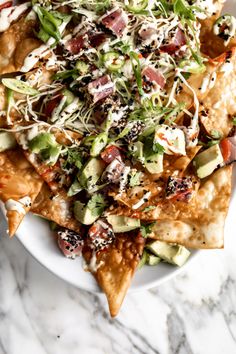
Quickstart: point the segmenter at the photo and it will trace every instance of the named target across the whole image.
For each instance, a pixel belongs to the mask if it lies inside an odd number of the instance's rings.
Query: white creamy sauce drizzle
[[[94,87],[91,87],[89,90],[91,94],[96,94],[102,91],[105,91],[109,89],[114,87],[114,86],[113,82],[108,82],[107,84],[103,85],[99,85],[99,87],[98,88]]]
[[[150,198],[151,194],[150,190],[149,192],[145,193],[141,199],[135,204],[132,206],[132,209],[135,210],[142,206],[146,201],[146,199],[148,200]]]
[[[26,212],[25,208],[23,207],[29,208],[27,207],[31,206],[31,198],[27,196],[22,198],[17,201],[13,199],[8,199],[5,204],[6,209],[9,211],[15,211],[19,213],[24,215]]]
[[[93,273],[96,273],[97,271],[104,263],[105,262],[101,261],[98,263],[97,262],[96,252],[93,252],[91,259],[89,263],[84,265],[84,269],[89,271]]]
[[[6,31],[10,26],[13,21],[17,20],[20,15],[28,9],[28,8],[31,4],[32,3],[28,2],[17,6],[13,6],[8,8],[2,9],[0,12],[0,32]]]
[[[44,57],[52,52],[50,48],[53,43],[54,45],[55,40],[52,36],[45,45],[44,44],[34,50],[27,55],[24,61],[23,65],[20,70],[22,72],[27,72],[31,70],[39,60],[39,59]],[[67,22],[62,22],[62,23],[58,28],[59,32],[62,33],[65,29]],[[56,63],[56,58],[54,54],[51,61],[48,65],[50,65],[50,63],[53,67]]]

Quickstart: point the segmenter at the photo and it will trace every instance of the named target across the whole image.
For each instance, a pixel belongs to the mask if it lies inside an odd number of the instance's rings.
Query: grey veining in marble
[[[50,273],[35,261],[25,250],[17,239],[9,240],[5,234],[1,231],[0,242],[0,354],[138,354],[236,354],[236,239],[227,240],[225,250],[202,252],[183,273],[155,289],[131,294],[127,296],[119,316],[115,319],[110,319],[104,297],[91,294],[73,287],[67,284]]]

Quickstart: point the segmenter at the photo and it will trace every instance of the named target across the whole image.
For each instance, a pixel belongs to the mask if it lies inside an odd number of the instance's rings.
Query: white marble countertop
[[[193,261],[185,271],[175,278],[154,289],[128,295],[124,303],[119,316],[113,320],[109,317],[105,299],[101,296],[94,295],[70,286],[50,273],[35,261],[25,250],[16,238],[11,240],[3,233],[3,224],[0,230],[0,354],[137,354],[231,354],[236,353],[236,239],[226,239],[226,245],[224,250],[214,251],[204,251]]]

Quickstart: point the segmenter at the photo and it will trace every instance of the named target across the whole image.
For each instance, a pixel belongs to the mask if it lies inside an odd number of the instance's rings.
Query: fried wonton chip
[[[0,153],[0,198],[5,204],[7,210],[7,214],[9,231],[9,235],[13,236],[17,230],[26,213],[30,210],[31,206],[39,192],[42,186],[43,182],[33,168],[25,158],[21,150],[18,149]]]
[[[40,46],[42,42],[38,40],[35,36],[34,32],[36,28],[36,24],[35,20],[27,19],[24,14],[17,22],[13,24],[4,32],[0,34],[0,74],[10,73],[19,71],[23,65],[26,57],[29,53]]]
[[[73,213],[73,198],[70,198],[65,195],[54,195],[46,184],[44,184],[41,190],[32,206],[31,210],[32,212],[56,223],[61,226],[77,232],[81,229],[81,224],[74,218]]]
[[[233,126],[233,117],[236,113],[236,47],[230,51],[224,54],[214,61],[221,63],[216,73],[216,77],[214,87],[209,91],[207,95],[202,102],[200,117],[202,123],[208,134],[214,136],[215,131],[219,132],[222,137],[227,137]]]
[[[180,213],[177,219],[171,218],[157,221],[153,227],[150,236],[152,238],[168,242],[177,243],[192,248],[204,248],[208,249],[213,248],[222,248],[224,245],[224,226],[230,200],[231,190],[231,184],[232,166],[227,166],[218,170],[205,181],[199,190],[196,200],[195,208],[187,208]]]
[[[28,136],[29,137],[31,133],[31,130],[27,130],[15,134],[16,139],[18,143],[24,150],[25,155],[27,159],[33,166],[37,172],[48,185],[53,192],[62,194],[62,197],[68,191],[69,187],[72,183],[71,176],[68,176],[68,179],[64,178],[65,175],[59,162],[53,165],[49,165],[40,159],[40,157],[30,151],[31,150],[25,149],[24,145],[25,139],[24,137]],[[70,131],[63,131],[63,132],[58,129],[54,129],[50,131],[53,132],[55,136],[58,143],[67,146],[71,146],[72,142],[77,141],[77,143],[81,139],[81,135],[78,133]],[[44,132],[43,128],[40,132]]]
[[[226,45],[225,46],[224,39],[214,34],[213,30],[213,26],[218,17],[218,15],[206,19],[202,21],[201,22],[200,42],[201,44],[201,52],[206,55],[212,58],[216,58],[217,57],[223,53],[229,50],[236,45],[236,37],[232,38],[232,40]]]
[[[106,249],[98,253],[96,257],[97,259],[97,269],[93,273],[100,287],[106,295],[108,302],[111,316],[113,317],[117,315],[121,306],[141,257],[144,248],[145,240],[140,234],[130,233],[125,233],[123,234],[117,234],[114,242]],[[84,259],[89,263],[93,256],[92,251],[88,250],[84,250]]]
[[[165,193],[167,180],[170,175],[180,178],[192,175],[192,171],[188,171],[188,168],[191,162],[201,147],[201,146],[187,148],[187,152],[186,156],[176,156],[164,155],[164,172],[157,175],[151,175],[146,172],[145,171],[141,180],[141,185],[130,188],[121,194],[118,194],[114,192],[110,192],[110,195],[118,202],[119,206],[115,208],[113,206],[110,211],[111,214],[122,215],[135,218],[138,218],[142,220],[152,220],[163,219],[170,216],[175,217],[181,212],[182,208],[186,208],[186,203],[174,202],[165,198]],[[187,207],[190,205],[194,206],[194,196],[195,196],[199,186],[199,181],[193,174],[192,178],[193,180],[194,192],[190,204],[188,202]],[[133,206],[140,201],[140,199],[148,192],[152,193],[149,196],[147,201],[138,208],[132,209]]]

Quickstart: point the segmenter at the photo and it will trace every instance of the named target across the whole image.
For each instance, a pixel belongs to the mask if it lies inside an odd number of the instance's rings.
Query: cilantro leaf
[[[63,163],[62,168],[66,170],[71,168],[72,167],[76,167],[79,169],[81,169],[82,165],[82,158],[81,153],[79,150],[75,149],[68,149],[67,152],[67,157],[65,162]]]
[[[150,205],[152,206],[148,206],[141,211],[143,212],[148,212],[156,208],[157,207]]]
[[[152,228],[155,223],[153,222],[154,223],[146,224],[142,224],[140,228],[140,230],[142,237],[147,238],[152,231]]]
[[[100,194],[94,194],[89,201],[87,205],[88,208],[90,209],[93,216],[100,216],[103,212],[107,204],[106,203],[102,195]]]
[[[236,126],[236,117],[233,117],[233,125]]]
[[[179,16],[186,19],[195,20],[195,16],[193,10],[192,10],[190,5],[184,0],[175,0],[173,5],[174,13]]]
[[[156,153],[163,154],[165,150],[163,146],[162,145],[158,143],[154,143],[153,146],[153,151]]]

